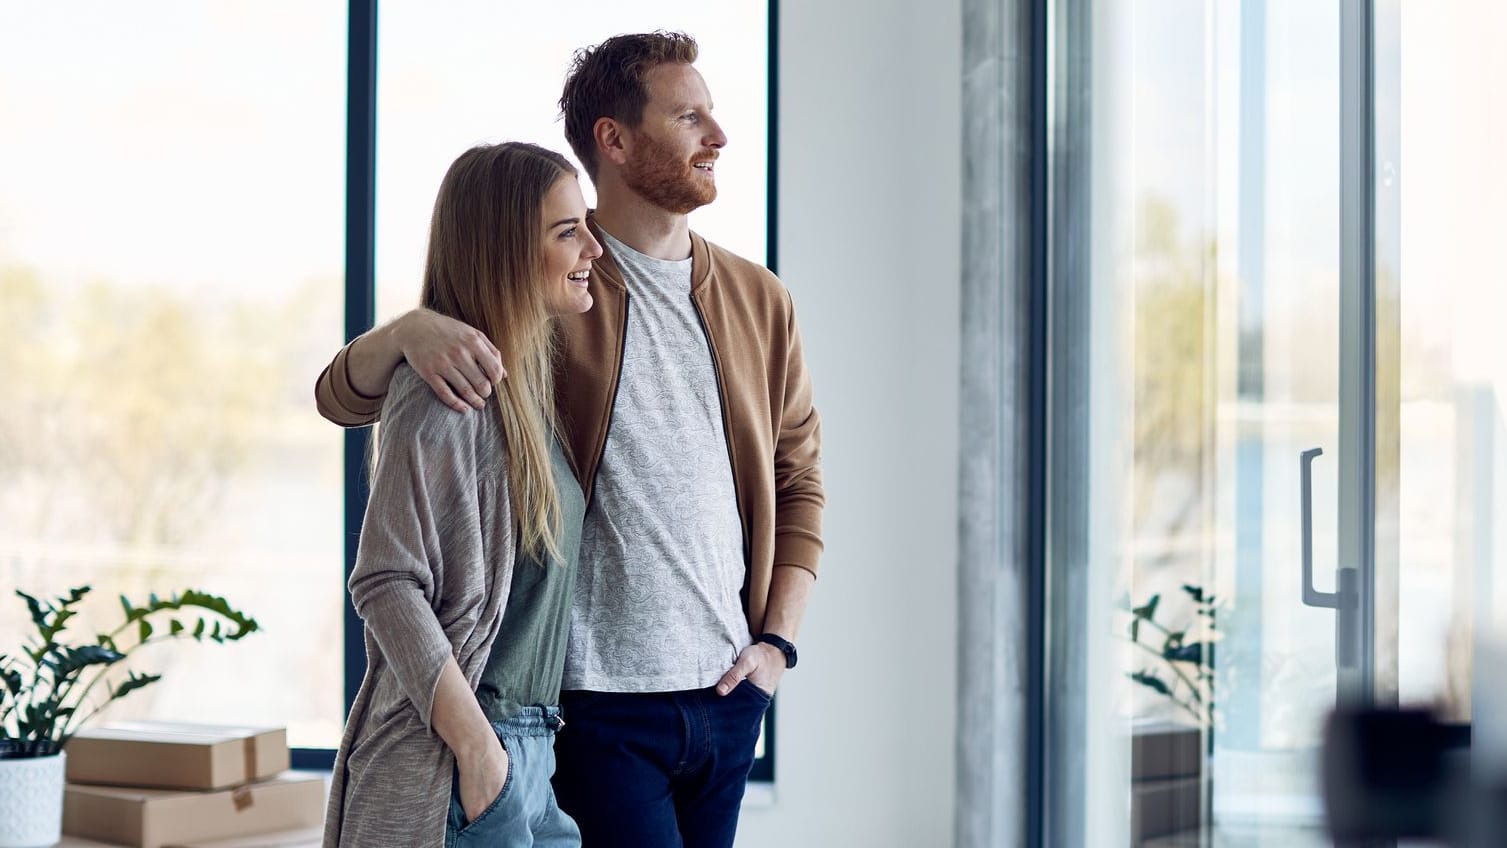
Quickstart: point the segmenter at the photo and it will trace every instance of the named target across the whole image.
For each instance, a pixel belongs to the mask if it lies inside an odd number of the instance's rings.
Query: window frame
[[[345,289],[345,339],[347,343],[374,326],[376,303],[375,270],[375,217],[378,0],[348,0],[347,155]],[[371,428],[363,427],[344,430],[344,479],[343,576],[347,584],[353,567],[369,492],[365,471]],[[777,273],[778,101],[778,0],[768,0],[766,232],[766,266]],[[344,708],[347,715],[356,697],[366,669],[365,632],[346,589],[344,611]],[[764,719],[764,755],[755,760],[749,776],[750,783],[772,784],[774,779],[776,703],[772,703]],[[332,770],[336,752],[334,748],[295,748],[291,753],[294,768]]]

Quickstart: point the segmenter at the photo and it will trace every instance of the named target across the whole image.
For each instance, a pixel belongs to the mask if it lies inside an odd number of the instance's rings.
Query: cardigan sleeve
[[[316,381],[315,390],[316,407],[319,413],[328,420],[343,427],[358,427],[372,424],[380,420],[385,395],[370,396],[363,394],[354,388],[349,373],[349,358],[351,347],[349,343],[338,351],[333,360],[321,373]]]
[[[439,674],[454,650],[439,617],[442,597],[454,605],[479,604],[484,584],[485,543],[477,480],[476,432],[480,416],[457,413],[440,402],[409,367],[400,366],[383,407],[376,463],[356,561],[349,583],[353,604],[377,642],[383,656],[426,727],[431,727],[431,715]],[[503,485],[499,515],[512,514]]]
[[[787,321],[784,392],[774,453],[775,478],[775,530],[773,566],[799,566],[816,575],[823,546],[821,531],[825,498],[820,461],[820,418],[814,406],[811,380],[804,363],[800,336],[793,309],[786,292]]]

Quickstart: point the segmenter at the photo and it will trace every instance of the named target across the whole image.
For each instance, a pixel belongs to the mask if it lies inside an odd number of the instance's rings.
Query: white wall
[[[795,298],[822,419],[827,502],[822,574],[800,636],[801,664],[784,679],[779,700],[774,806],[744,809],[739,846],[927,848],[952,844],[956,667],[957,432],[960,245],[960,0],[921,3],[902,0],[787,0],[781,4],[778,271]]]

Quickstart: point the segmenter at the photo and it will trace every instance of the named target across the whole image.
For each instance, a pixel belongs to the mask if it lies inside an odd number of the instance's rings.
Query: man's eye
[[[683,115],[683,119],[690,121],[694,121],[698,119],[697,114],[693,112],[691,113],[687,113]]]

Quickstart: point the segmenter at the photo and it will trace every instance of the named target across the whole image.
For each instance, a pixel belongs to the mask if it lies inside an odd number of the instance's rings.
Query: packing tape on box
[[[232,799],[233,805],[237,813],[243,812],[254,804],[250,786],[242,786],[232,790]]]
[[[252,734],[245,737],[244,742],[244,758],[245,767],[244,782],[250,782],[256,779],[259,774],[257,767],[256,735]]]

